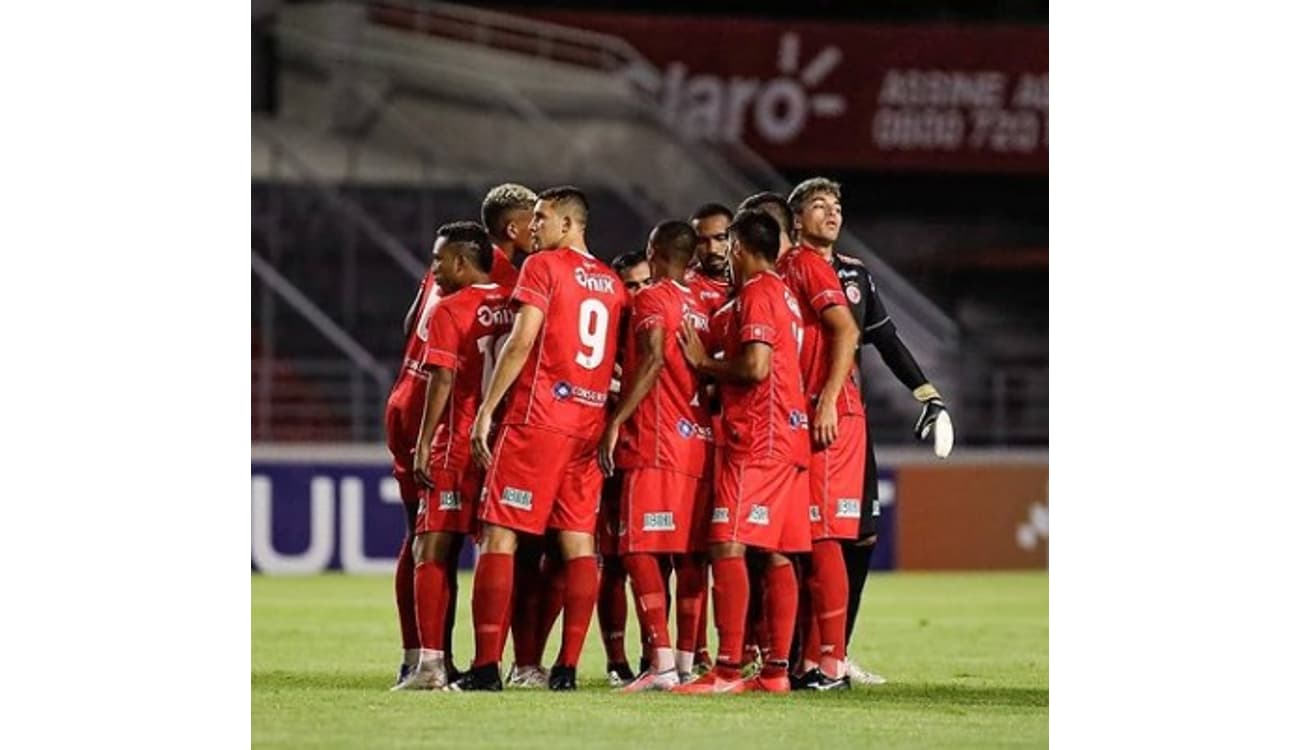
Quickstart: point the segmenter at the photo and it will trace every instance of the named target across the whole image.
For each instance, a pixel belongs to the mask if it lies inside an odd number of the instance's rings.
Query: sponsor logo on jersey
[[[852,304],[857,304],[861,302],[862,298],[861,292],[859,288],[856,284],[850,283],[845,286],[845,295]]]
[[[651,513],[645,513],[643,517],[643,531],[650,532],[667,531],[671,531],[675,530],[674,516],[672,512],[655,512]]]
[[[729,523],[729,509],[725,507],[715,507],[712,512],[712,523]]]
[[[687,321],[694,329],[702,331],[708,329],[708,318],[701,314],[697,313],[687,304],[683,302],[682,309],[683,320]]]
[[[582,267],[574,268],[575,279],[579,285],[593,292],[613,294],[615,289],[615,279],[611,275],[590,272]]]
[[[691,421],[684,418],[680,418],[677,424],[677,431],[682,438],[689,438],[696,433],[696,427]]]
[[[479,323],[484,326],[495,325],[508,325],[512,324],[514,315],[513,310],[507,307],[494,309],[486,305],[481,305],[476,312],[476,317]]]
[[[457,511],[461,510],[461,500],[459,491],[441,491],[439,501],[439,510],[446,511]]]
[[[751,508],[748,518],[748,522],[755,525],[769,525],[770,517],[769,508],[765,506],[757,505]]]
[[[608,395],[604,392],[593,391],[579,386],[570,386],[570,392],[574,400],[592,406],[604,406]]]
[[[533,495],[531,491],[506,486],[503,492],[501,502],[502,504],[524,510],[531,511],[533,506]]]
[[[797,430],[804,429],[808,429],[808,418],[807,414],[799,410],[792,410],[789,414],[788,419],[788,423],[791,428]]]
[[[855,498],[841,498],[837,500],[835,518],[860,518],[861,514],[861,503],[859,499]]]
[[[558,381],[553,387],[552,391],[555,398],[562,401],[570,398],[573,394],[573,386],[564,381]]]
[[[816,505],[811,505],[809,508],[809,519],[813,522],[821,522],[821,518],[820,507]]]

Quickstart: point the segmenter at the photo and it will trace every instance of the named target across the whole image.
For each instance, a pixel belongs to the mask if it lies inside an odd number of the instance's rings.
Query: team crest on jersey
[[[674,516],[672,512],[653,512],[643,514],[643,531],[649,532],[670,531],[675,530]]]
[[[729,509],[725,507],[715,507],[712,512],[712,523],[729,523]]]
[[[553,387],[552,391],[555,398],[562,401],[570,398],[573,394],[573,387],[568,383],[564,381],[558,381]]]
[[[808,417],[806,413],[798,410],[792,410],[789,414],[788,419],[788,423],[791,428],[797,430],[804,429],[808,429]]]
[[[847,518],[851,519],[860,518],[861,514],[861,503],[859,499],[855,498],[841,498],[837,500],[835,518]]]
[[[677,431],[682,438],[690,438],[695,432],[695,425],[690,421],[682,417],[677,424]]]
[[[589,272],[583,267],[574,268],[575,279],[579,285],[593,292],[613,294],[615,289],[615,279],[611,276],[605,274]]]
[[[531,511],[533,506],[533,495],[531,491],[510,487],[506,487],[503,492],[501,502],[504,505],[514,507],[522,510]]]
[[[441,491],[439,501],[439,510],[444,511],[457,511],[461,510],[461,500],[460,493],[456,491]]]
[[[810,505],[809,510],[809,518],[811,522],[821,522],[821,518],[820,507],[816,505]]]
[[[747,520],[750,524],[767,526],[770,522],[770,517],[769,508],[765,506],[757,505],[752,507]]]
[[[860,289],[856,284],[851,283],[846,285],[845,292],[847,299],[853,304],[857,304],[861,302],[862,296]]]

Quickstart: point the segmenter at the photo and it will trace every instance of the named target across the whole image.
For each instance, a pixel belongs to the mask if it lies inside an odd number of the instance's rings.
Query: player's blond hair
[[[814,177],[803,181],[792,190],[788,199],[788,204],[795,215],[801,214],[805,204],[818,194],[829,194],[834,196],[837,200],[841,200],[841,184],[824,177]]]
[[[491,188],[486,194],[481,209],[481,218],[488,232],[498,236],[501,232],[506,214],[516,210],[531,210],[537,199],[536,193],[527,187],[516,183],[504,183]]]

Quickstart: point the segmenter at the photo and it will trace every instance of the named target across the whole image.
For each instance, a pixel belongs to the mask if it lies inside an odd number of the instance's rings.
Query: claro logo
[[[789,142],[801,133],[810,117],[835,117],[844,113],[846,106],[842,95],[814,91],[841,62],[842,52],[835,45],[823,47],[800,67],[800,35],[791,32],[782,35],[777,52],[777,75],[771,78],[729,77],[707,74],[691,74],[685,63],[678,61],[670,62],[662,73],[652,69],[635,69],[628,74],[633,83],[651,92],[658,100],[662,118],[691,138],[731,142],[740,141],[750,128],[764,141],[777,144]]]

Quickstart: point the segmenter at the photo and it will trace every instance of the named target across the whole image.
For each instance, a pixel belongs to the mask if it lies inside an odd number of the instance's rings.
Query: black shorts
[[[866,539],[877,534],[880,515],[879,490],[878,483],[878,470],[871,430],[868,425],[866,450],[867,464],[864,481],[864,491],[863,496],[866,507],[861,515],[858,533],[858,540]]]

